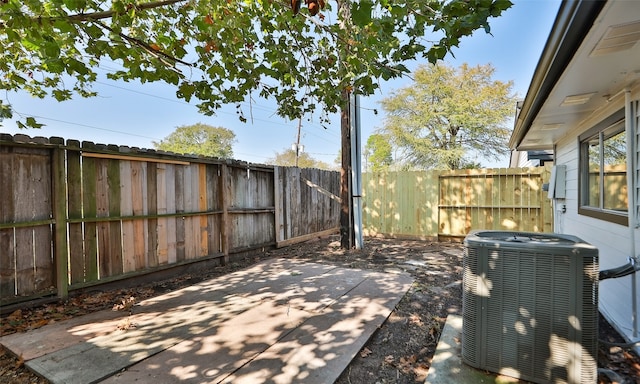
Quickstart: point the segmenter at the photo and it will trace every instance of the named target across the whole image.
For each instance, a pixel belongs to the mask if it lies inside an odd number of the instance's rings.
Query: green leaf
[[[372,14],[373,3],[369,0],[365,0],[358,2],[352,2],[352,19],[355,25],[361,26],[365,26],[371,22]]]
[[[188,102],[190,101],[196,89],[196,87],[193,83],[189,82],[182,82],[179,87],[176,93],[177,97],[181,98]]]
[[[46,124],[42,124],[38,123],[34,117],[27,117],[24,124],[20,121],[16,121],[17,124],[20,129],[24,129],[29,128],[39,129],[45,125]]]
[[[58,58],[60,54],[60,48],[56,42],[54,41],[47,41],[42,47],[41,51],[44,57],[47,58]]]
[[[34,117],[28,117],[26,120],[27,126],[38,129],[44,126],[44,124],[38,123],[37,122]]]
[[[85,8],[86,6],[86,1],[84,0],[63,0],[64,5],[70,10],[81,10]]]
[[[35,42],[27,39],[23,39],[21,42],[22,45],[29,50],[33,51],[37,51],[40,49],[40,45]]]
[[[1,121],[6,118],[7,119],[11,119],[13,116],[11,106],[10,108],[10,105],[3,104],[0,100],[0,121]]]

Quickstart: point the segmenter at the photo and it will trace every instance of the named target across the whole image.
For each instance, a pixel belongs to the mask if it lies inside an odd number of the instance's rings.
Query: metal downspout
[[[630,233],[630,254],[633,259],[637,263],[635,234],[638,223],[637,203],[636,194],[636,170],[638,166],[636,156],[638,143],[636,142],[637,136],[636,118],[635,120],[636,111],[631,99],[631,90],[625,89],[625,125],[627,144],[627,178],[628,200],[628,225]],[[631,275],[633,336],[634,339],[638,337],[638,326],[637,289],[637,273]]]
[[[362,206],[362,182],[361,159],[361,128],[359,102],[359,95],[351,95],[352,99],[350,104],[351,112],[350,126],[351,132],[351,153],[352,187],[352,207],[354,234],[354,244],[356,249],[363,249]]]

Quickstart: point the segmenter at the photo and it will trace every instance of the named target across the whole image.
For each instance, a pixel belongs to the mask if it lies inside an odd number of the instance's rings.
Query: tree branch
[[[108,11],[102,11],[90,13],[84,13],[69,15],[66,18],[71,21],[75,21],[79,22],[84,21],[92,21],[99,20],[112,17],[116,15],[122,14],[123,12],[114,11],[113,9]],[[183,2],[187,2],[189,0],[164,0],[155,2],[143,3],[134,5],[135,10],[143,10],[157,8],[165,6]]]
[[[159,60],[165,64],[172,67],[179,73],[181,72],[176,68],[166,63],[164,59],[172,60],[175,63],[179,63],[187,66],[192,67],[196,65],[195,63],[189,63],[174,57],[164,52],[157,50],[153,49],[150,45],[145,42],[133,37],[126,35],[121,32],[117,32],[118,36],[125,40],[131,44],[141,47],[151,55],[155,57]],[[113,33],[115,33],[113,29],[106,25],[100,22],[95,23]]]
[[[63,16],[44,17],[40,16],[33,19],[36,22],[40,22],[45,19],[52,20],[67,20],[73,22],[95,21],[110,18],[116,15],[120,15],[126,13],[113,10],[106,11],[101,11],[89,13],[82,13]],[[190,0],[162,0],[160,1],[139,4],[132,6],[137,10],[143,10],[157,8],[178,3],[186,2]],[[0,23],[0,29],[4,28],[7,26],[3,23]]]

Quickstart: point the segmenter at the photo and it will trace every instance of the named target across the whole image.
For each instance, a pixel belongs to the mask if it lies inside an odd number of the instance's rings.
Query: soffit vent
[[[622,51],[632,48],[640,39],[640,21],[637,21],[623,24],[621,24],[609,27],[591,53],[591,56],[599,56]]]

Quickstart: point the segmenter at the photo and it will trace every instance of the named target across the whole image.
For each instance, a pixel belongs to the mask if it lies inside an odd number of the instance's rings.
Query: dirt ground
[[[168,280],[131,289],[78,294],[64,302],[58,302],[31,308],[23,308],[0,318],[0,335],[27,331],[53,322],[103,309],[122,310],[136,302],[245,267],[262,260],[279,257],[302,259],[348,267],[383,271],[391,269],[405,271],[415,277],[415,282],[390,316],[346,369],[336,383],[345,384],[422,383],[425,379],[442,328],[449,313],[461,314],[462,278],[462,244],[367,238],[364,249],[347,251],[340,249],[338,239],[334,236],[258,254],[227,266],[214,268],[197,275],[184,275]],[[617,347],[607,347],[600,343],[599,367],[604,368],[598,383],[640,384],[640,360],[634,352]],[[0,348],[0,383],[24,384],[29,383],[43,384],[47,381],[29,372],[20,359]],[[620,337],[601,317],[600,324],[600,338],[612,342],[622,342]]]

